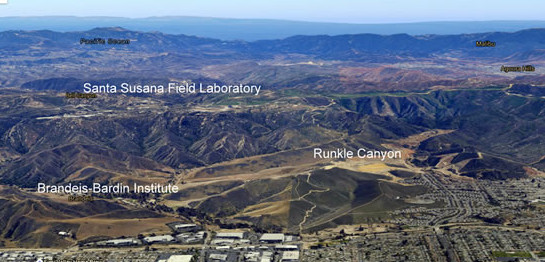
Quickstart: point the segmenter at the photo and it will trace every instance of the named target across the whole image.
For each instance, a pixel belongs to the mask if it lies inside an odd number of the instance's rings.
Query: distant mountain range
[[[118,26],[137,31],[157,31],[170,34],[181,34],[229,40],[242,40],[251,41],[267,39],[280,39],[296,35],[332,35],[368,33],[377,34],[397,34],[404,33],[412,35],[435,34],[453,34],[495,32],[511,32],[533,28],[545,28],[545,21],[485,21],[443,22],[398,23],[386,24],[363,24],[329,23],[258,19],[239,19],[192,17],[155,17],[134,19],[113,17],[85,17],[53,16],[51,17],[0,17],[0,31],[13,30],[49,30],[65,32],[74,31],[83,31],[98,27],[114,27]]]
[[[297,87],[304,89],[334,89],[338,91],[355,92],[374,90],[388,91],[395,90],[424,90],[436,86],[456,86],[471,87],[512,83],[506,79],[510,77],[527,77],[538,78],[544,73],[542,64],[545,59],[545,29],[531,29],[508,33],[502,32],[450,35],[427,35],[413,36],[406,34],[385,35],[367,34],[328,36],[293,36],[281,40],[239,41],[230,41],[182,35],[174,35],[157,32],[141,32],[115,27],[63,33],[46,30],[34,31],[0,31],[0,67],[5,73],[0,79],[0,86],[19,86],[30,87],[37,83],[42,89],[66,90],[66,86],[79,87],[78,81],[56,81],[60,78],[71,78],[92,80],[113,79],[171,78],[243,83],[266,83],[269,88]],[[92,39],[102,38],[131,39],[131,45],[80,45],[80,38]],[[533,64],[537,71],[530,73],[512,74],[500,73],[501,65],[518,65]],[[476,41],[495,41],[494,48],[476,47]],[[51,78],[55,81],[31,83]],[[535,80],[516,83],[535,84]]]
[[[129,30],[121,27],[97,28],[88,31],[70,32],[64,33],[47,30],[33,31],[8,31],[0,32],[0,47],[5,51],[13,51],[39,48],[45,51],[71,50],[76,51],[91,51],[122,50],[142,52],[164,52],[184,54],[191,52],[202,55],[207,54],[205,58],[248,58],[261,59],[266,57],[271,58],[279,54],[291,54],[308,55],[320,59],[355,60],[353,61],[365,60],[372,56],[379,56],[379,62],[384,62],[394,56],[401,56],[402,60],[407,57],[427,57],[448,54],[455,57],[473,58],[478,57],[505,59],[515,54],[524,61],[523,52],[532,52],[542,55],[542,51],[545,46],[545,29],[533,29],[523,30],[511,33],[501,32],[449,35],[425,35],[413,36],[406,34],[383,35],[371,34],[361,34],[328,36],[324,35],[308,36],[294,36],[279,40],[264,40],[252,42],[238,41],[224,41],[216,39],[181,35],[174,35],[157,32],[142,32]],[[81,38],[91,39],[102,38],[132,39],[133,43],[125,46],[99,45],[84,46],[79,43]],[[489,40],[497,44],[494,48],[486,48],[476,47],[475,42]]]

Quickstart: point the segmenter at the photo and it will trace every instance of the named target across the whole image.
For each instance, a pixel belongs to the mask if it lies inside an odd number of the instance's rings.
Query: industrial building
[[[156,236],[146,237],[145,236],[144,241],[149,244],[156,243],[164,243],[175,242],[176,240],[175,238],[170,235],[163,235],[159,236]]]
[[[278,233],[266,233],[262,235],[259,241],[262,243],[280,243],[284,242],[284,238],[285,238],[284,234]]]
[[[243,232],[220,232],[216,234],[215,238],[228,239],[234,239],[239,240],[244,238],[245,237],[245,233]]]
[[[286,251],[282,253],[281,262],[294,262],[299,261],[299,251]]]

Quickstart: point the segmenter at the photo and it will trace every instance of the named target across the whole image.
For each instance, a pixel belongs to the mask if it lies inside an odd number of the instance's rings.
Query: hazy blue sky
[[[195,16],[241,18],[265,18],[312,21],[363,23],[416,22],[427,21],[524,20],[545,20],[545,0],[526,0],[522,1],[504,0],[374,0],[226,0],[151,0],[145,1],[131,0],[10,0],[8,5],[0,5],[0,16],[33,16],[56,15],[93,16],[143,17],[158,16]]]

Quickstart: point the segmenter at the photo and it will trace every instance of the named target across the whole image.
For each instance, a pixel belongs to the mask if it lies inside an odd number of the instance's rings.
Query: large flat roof
[[[117,239],[107,240],[106,243],[116,244],[127,243],[137,243],[136,239],[132,238],[127,238],[125,239]]]
[[[216,234],[216,238],[243,238],[244,236],[244,232],[221,232]]]
[[[191,255],[171,255],[167,261],[168,262],[191,262],[191,260],[193,256]]]
[[[281,261],[288,260],[298,260],[299,258],[299,251],[286,251],[282,253],[282,257]]]
[[[284,234],[278,233],[266,233],[262,235],[260,239],[262,241],[283,241],[284,239]]]
[[[186,228],[197,227],[197,225],[195,224],[177,224],[173,226],[176,228]]]
[[[166,241],[173,241],[176,239],[170,235],[163,235],[161,236],[145,237],[144,240],[148,242]]]

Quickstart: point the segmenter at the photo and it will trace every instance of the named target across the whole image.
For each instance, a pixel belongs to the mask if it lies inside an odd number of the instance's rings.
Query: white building
[[[176,240],[175,238],[170,235],[163,235],[161,236],[145,237],[144,240],[147,243],[164,243],[175,242]]]
[[[204,231],[200,231],[196,233],[196,237],[200,238],[204,238],[205,232]]]
[[[244,232],[219,232],[221,233],[217,233],[215,238],[232,239],[243,239],[245,234]]]
[[[227,254],[210,254],[209,257],[209,261],[226,261],[228,256]]]
[[[282,257],[280,261],[283,262],[292,262],[299,261],[299,251],[286,251],[282,253]]]
[[[260,242],[265,243],[280,243],[284,242],[284,234],[278,233],[265,233],[267,234],[263,234],[260,239]]]
[[[262,253],[262,256],[260,262],[269,262],[273,261],[273,253],[269,251],[266,251]]]
[[[195,231],[199,229],[199,226],[195,224],[177,224],[173,226],[175,230],[182,232],[184,232]]]
[[[191,261],[193,257],[192,255],[172,255],[167,259],[162,259],[157,262],[191,262]]]
[[[65,237],[70,237],[71,235],[71,233],[62,231],[61,231],[57,233],[59,234],[57,235]]]
[[[140,243],[140,241],[136,239],[132,238],[128,238],[124,239],[117,239],[109,240],[105,241],[105,244],[109,246],[124,246],[139,245]]]
[[[244,255],[244,260],[250,262],[257,262],[260,258],[260,253],[258,252],[249,252],[245,254]]]

